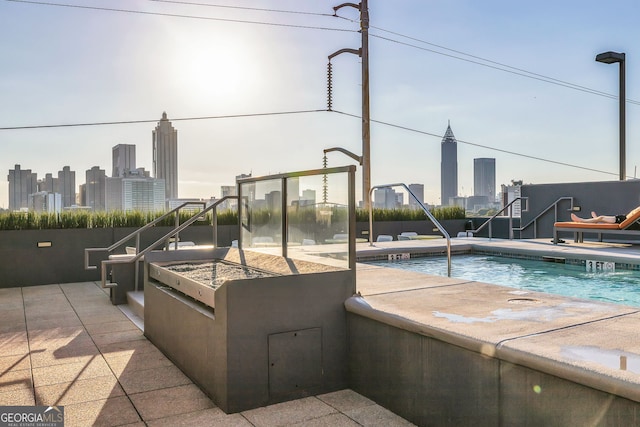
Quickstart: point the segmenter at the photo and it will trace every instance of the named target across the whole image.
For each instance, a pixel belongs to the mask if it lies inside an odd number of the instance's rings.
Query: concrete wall
[[[56,283],[67,283],[100,280],[100,270],[84,270],[84,248],[106,248],[138,228],[119,228],[25,230],[0,231],[0,287],[17,287]],[[197,244],[211,245],[212,241],[212,226],[195,226],[187,229],[180,234],[180,239],[184,241],[193,241]],[[171,227],[153,227],[141,235],[141,247],[146,247],[170,231]],[[232,238],[237,238],[237,226],[219,226],[219,244],[231,245]],[[93,253],[90,260],[91,265],[98,265],[108,255],[99,253]],[[124,247],[114,253],[124,253]],[[127,245],[135,245],[133,240]]]
[[[637,425],[640,418],[640,404],[633,401],[554,376],[478,353],[423,335],[411,332],[351,313],[348,313],[350,388],[419,426],[437,425],[442,426],[472,425],[477,426],[536,426]]]
[[[526,185],[522,186],[522,197],[529,197],[529,212],[522,212],[522,221],[523,225],[528,223],[558,199],[562,197],[574,197],[574,205],[581,207],[579,211],[574,212],[580,216],[590,216],[590,211],[595,211],[599,214],[608,215],[625,214],[634,208],[640,206],[640,180],[629,180],[627,181],[616,181],[573,183]],[[553,237],[553,224],[555,220],[555,213],[553,208],[538,221],[537,230],[537,237]],[[559,204],[558,215],[558,221],[570,221],[570,201],[564,201]],[[522,232],[522,238],[533,238],[533,226]]]
[[[215,291],[215,308],[208,307],[149,278],[147,271],[145,283],[145,335],[170,358],[228,414],[279,402],[347,388],[347,344],[345,300],[355,293],[355,271],[321,267],[321,272],[285,275],[265,278],[229,281]],[[166,260],[173,254],[165,253],[153,253],[145,262]],[[227,251],[239,253],[238,259],[253,261],[249,258],[256,255],[231,249]],[[282,264],[292,266],[292,270],[302,271],[295,260],[285,260]],[[284,258],[264,255],[257,255],[271,261]],[[197,249],[174,255],[185,256],[186,252],[197,254]],[[219,249],[216,258],[223,258]],[[273,271],[262,264],[263,269]],[[243,265],[256,265],[249,262]]]

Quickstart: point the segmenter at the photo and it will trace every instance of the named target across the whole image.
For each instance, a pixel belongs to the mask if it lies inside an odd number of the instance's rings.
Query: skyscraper
[[[495,158],[476,158],[474,161],[474,196],[486,196],[489,202],[491,203],[495,202],[496,196],[495,189],[496,191],[496,179]]]
[[[8,180],[9,182],[9,210],[13,211],[22,209],[23,208],[28,208],[29,204],[29,195],[37,192],[37,173],[32,173],[31,169],[21,170],[20,164],[16,164],[14,170],[9,170]]]
[[[449,124],[441,143],[441,205],[446,206],[451,204],[450,199],[458,196],[458,180],[457,157],[457,142]]]
[[[96,166],[86,171],[85,196],[84,204],[91,207],[95,211],[102,211],[106,210],[106,171]]]
[[[162,179],[165,183],[165,193],[167,204],[169,199],[174,199],[178,198],[178,181],[177,158],[177,130],[173,128],[172,124],[167,118],[166,112],[163,112],[162,118],[155,129],[152,133],[153,147],[153,176],[157,179]]]
[[[112,148],[112,177],[121,177],[125,176],[127,172],[136,170],[136,146],[132,144],[118,144]]]
[[[71,171],[69,166],[64,166],[62,171],[58,171],[57,188],[54,188],[54,191],[61,194],[62,198],[62,207],[68,207],[72,206],[76,204],[75,177],[75,171]]]
[[[424,203],[424,184],[409,184],[408,187],[411,192],[419,199],[420,203]],[[418,202],[416,202],[414,198],[409,195],[408,200],[408,204],[410,209],[420,209]]]

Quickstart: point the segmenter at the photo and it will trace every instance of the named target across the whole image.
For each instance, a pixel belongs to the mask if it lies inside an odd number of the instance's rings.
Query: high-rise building
[[[60,213],[62,209],[62,198],[60,193],[54,193],[46,191],[41,191],[29,195],[29,210],[37,212]]]
[[[167,118],[166,112],[163,112],[162,118],[155,129],[152,133],[153,147],[153,178],[164,180],[165,184],[165,196],[168,206],[168,200],[178,198],[177,141],[177,130],[173,128],[172,124]]]
[[[123,177],[127,172],[136,170],[136,146],[132,144],[118,144],[112,148],[112,177]]]
[[[452,199],[458,196],[458,179],[457,156],[457,142],[449,124],[441,143],[441,205],[446,206],[451,204],[451,199]]]
[[[486,196],[489,203],[494,203],[496,199],[496,177],[495,158],[476,158],[474,161],[474,196]]]
[[[373,207],[381,209],[393,209],[397,208],[398,202],[397,194],[393,188],[389,187],[382,187],[384,188],[375,189],[373,193]]]
[[[424,204],[424,184],[409,184],[408,187],[411,192],[418,198],[420,202]],[[408,200],[408,204],[410,209],[419,209],[419,205],[414,198],[409,195]]]
[[[139,177],[117,178],[106,178],[106,201],[105,203],[107,211],[119,210],[126,211],[153,212],[163,211],[166,207],[164,180],[141,176]]]
[[[72,206],[77,204],[76,203],[75,171],[71,171],[69,166],[64,166],[62,171],[58,172],[57,184],[57,188],[54,188],[54,192],[60,193],[62,198],[62,204],[63,208]]]
[[[58,187],[58,179],[53,177],[51,173],[47,173],[44,179],[38,181],[38,190],[41,191],[52,192],[56,192]]]
[[[30,169],[22,170],[19,164],[16,164],[14,169],[9,171],[8,179],[9,185],[9,210],[14,211],[22,209],[27,209],[29,205],[29,195],[37,192],[37,173],[32,173]]]
[[[84,186],[84,199],[82,203],[83,205],[88,206],[94,211],[102,211],[106,210],[106,171],[95,166],[86,171],[86,180]]]

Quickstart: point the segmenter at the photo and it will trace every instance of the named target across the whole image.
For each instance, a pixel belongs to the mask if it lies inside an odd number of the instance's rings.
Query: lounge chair
[[[583,235],[585,232],[598,234],[598,241],[602,241],[602,234],[617,234],[640,235],[640,230],[632,229],[628,228],[640,219],[640,206],[628,212],[625,220],[619,224],[603,223],[566,222],[557,222],[554,224],[553,239],[553,243],[557,244],[559,240],[558,235],[558,231],[569,231],[574,232],[574,242],[583,242]]]

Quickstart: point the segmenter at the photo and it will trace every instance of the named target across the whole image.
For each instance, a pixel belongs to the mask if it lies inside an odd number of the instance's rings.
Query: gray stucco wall
[[[580,216],[590,216],[590,211],[595,211],[599,214],[608,215],[625,214],[634,208],[640,206],[640,180],[629,180],[625,181],[613,181],[573,183],[522,185],[522,196],[529,198],[529,211],[522,213],[522,222],[523,226],[527,224],[561,197],[574,197],[574,206],[579,206],[581,210],[574,212]],[[553,224],[556,220],[555,210],[551,209],[537,221],[537,238],[553,236]],[[563,201],[558,205],[557,216],[557,221],[570,221],[570,201]],[[521,238],[534,238],[533,224],[522,232]]]

